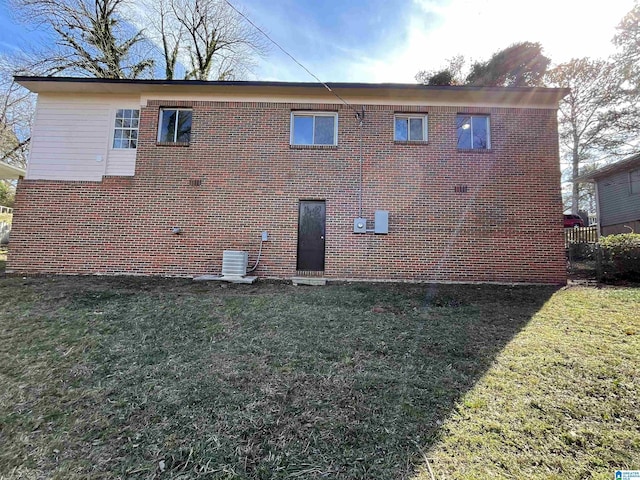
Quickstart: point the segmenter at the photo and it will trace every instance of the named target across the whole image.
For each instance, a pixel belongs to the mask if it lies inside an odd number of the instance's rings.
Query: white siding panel
[[[127,176],[133,176],[135,172],[136,149],[111,149],[109,152],[106,175]]]
[[[139,108],[139,97],[81,96],[39,94],[26,179],[35,179],[100,181],[104,175],[133,175],[135,171],[136,150],[112,150],[115,110],[122,108]]]

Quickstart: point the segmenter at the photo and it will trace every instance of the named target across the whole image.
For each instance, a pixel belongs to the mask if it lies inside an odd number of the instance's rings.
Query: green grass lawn
[[[616,468],[640,468],[639,364],[640,356],[640,288],[578,288],[353,284],[308,288],[265,282],[252,286],[195,283],[185,280],[131,278],[17,277],[0,277],[0,479],[35,478],[379,479],[430,478],[427,463],[436,479],[506,478],[611,479]]]

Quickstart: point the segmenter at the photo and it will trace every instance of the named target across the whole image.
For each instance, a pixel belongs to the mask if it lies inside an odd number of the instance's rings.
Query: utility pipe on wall
[[[355,114],[359,122],[359,197],[358,214],[358,218],[362,218],[363,202],[363,126],[365,113],[364,106],[362,106],[362,111]]]

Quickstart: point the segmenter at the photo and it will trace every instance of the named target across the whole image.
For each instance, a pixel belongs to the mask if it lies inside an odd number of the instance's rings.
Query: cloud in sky
[[[485,60],[497,51],[519,41],[540,42],[555,64],[580,56],[603,57],[612,52],[611,39],[620,20],[633,6],[633,0],[538,0],[534,3],[511,0],[281,0],[266,2],[262,0],[230,0],[235,5],[244,9],[250,18],[259,25],[297,59],[324,81],[381,82],[413,82],[417,71],[443,67],[447,58],[461,53],[470,59]],[[256,80],[315,81],[310,76],[274,46],[267,57],[259,61],[255,74]],[[0,51],[14,51],[38,37],[38,31],[30,31],[12,21],[6,0],[0,0]]]
[[[420,69],[436,69],[443,65],[446,59],[463,53],[467,58],[481,60],[489,58],[491,54],[518,41],[540,42],[555,64],[580,56],[603,57],[612,52],[611,39],[620,20],[633,6],[633,0],[614,0],[607,2],[576,0],[540,0],[526,3],[509,0],[417,0],[401,2],[341,2],[331,1],[273,2],[267,11],[263,11],[256,0],[245,3],[250,14],[255,15],[279,43],[323,80],[375,82],[414,82],[414,76]],[[259,77],[280,80],[313,81],[306,73],[283,55],[273,51],[267,61],[262,63]],[[342,4],[352,4],[344,10]]]
[[[356,0],[346,1],[326,0],[321,2],[315,1],[286,0],[267,4],[258,0],[251,0],[243,3],[247,14],[277,42],[297,59],[324,80],[356,81],[361,74],[359,64],[375,61],[376,52],[385,52],[389,45],[397,45],[406,40],[406,24],[410,19],[411,10],[399,8],[397,3],[383,0]],[[260,65],[260,79],[314,81],[304,71],[274,46],[268,58]]]

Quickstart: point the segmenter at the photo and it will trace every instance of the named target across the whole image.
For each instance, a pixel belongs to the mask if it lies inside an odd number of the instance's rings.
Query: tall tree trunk
[[[572,182],[572,203],[571,210],[572,214],[578,214],[579,206],[579,184],[576,182]],[[580,159],[577,148],[577,143],[573,150],[572,157],[572,180],[574,180],[578,177],[579,171],[579,167]]]

